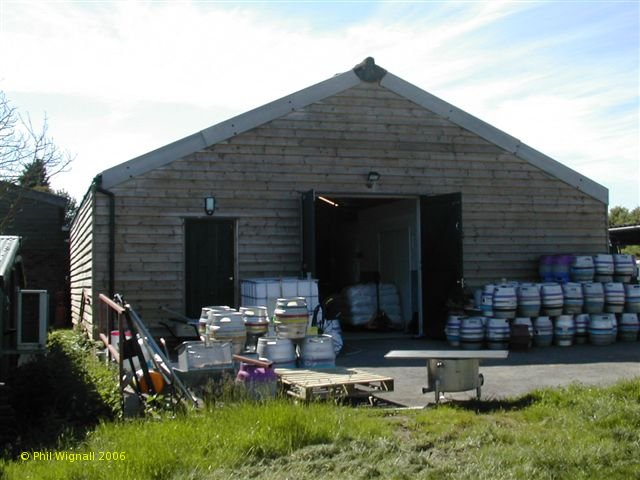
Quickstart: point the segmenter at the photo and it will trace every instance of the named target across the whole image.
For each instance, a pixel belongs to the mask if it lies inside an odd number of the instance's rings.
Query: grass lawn
[[[87,438],[42,453],[30,452],[27,460],[6,461],[0,465],[1,479],[273,479],[440,479],[447,478],[500,479],[640,479],[640,377],[605,388],[572,386],[565,389],[543,390],[513,400],[497,402],[465,402],[421,410],[402,410],[342,407],[327,403],[296,405],[285,399],[264,403],[244,403],[218,405],[172,418],[103,423],[88,434]],[[54,458],[56,454],[67,455],[67,460]]]

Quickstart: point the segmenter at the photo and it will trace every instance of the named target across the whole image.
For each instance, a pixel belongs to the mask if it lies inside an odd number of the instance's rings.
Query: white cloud
[[[79,153],[71,174],[84,190],[93,176],[102,170],[212,124],[345,71],[369,55],[389,71],[479,117],[612,189],[612,205],[621,190],[626,204],[640,203],[630,178],[638,177],[638,61],[620,61],[616,55],[591,56],[590,51],[610,25],[600,24],[549,31],[543,17],[534,16],[548,6],[528,2],[382,3],[369,17],[329,29],[317,28],[313,18],[276,17],[278,9],[266,10],[249,4],[182,2],[115,2],[111,3],[3,2],[0,13],[0,89],[23,96],[46,93],[73,100],[74,110],[57,109],[49,115],[51,129],[66,148]],[[501,33],[523,17],[523,11],[541,34],[523,39],[517,30],[502,38]],[[106,114],[87,117],[77,105],[80,98],[102,103]],[[604,158],[614,168],[602,168]]]

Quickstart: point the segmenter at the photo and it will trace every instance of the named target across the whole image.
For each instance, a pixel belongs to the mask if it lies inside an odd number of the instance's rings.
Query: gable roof
[[[107,189],[131,178],[172,162],[252,129],[284,115],[291,111],[302,108],[353,87],[363,82],[377,82],[385,88],[435,113],[511,153],[570,185],[608,205],[608,189],[527,145],[504,132],[377,66],[370,56],[351,70],[247,112],[106,170],[99,175],[102,187]]]
[[[0,196],[11,192],[17,198],[29,199],[38,202],[46,203],[63,208],[67,205],[68,200],[64,197],[51,193],[23,187],[4,181],[0,181]]]

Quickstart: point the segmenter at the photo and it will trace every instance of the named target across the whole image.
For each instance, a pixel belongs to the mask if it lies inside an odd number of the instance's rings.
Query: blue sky
[[[51,132],[57,144],[77,156],[70,171],[55,178],[53,184],[81,199],[95,174],[206,127],[347,70],[369,55],[390,72],[490,123],[610,189],[610,206],[621,205],[633,208],[640,205],[640,5],[639,1],[489,2],[112,2],[19,1],[0,0],[0,88],[21,112],[30,114],[36,123],[46,111]]]

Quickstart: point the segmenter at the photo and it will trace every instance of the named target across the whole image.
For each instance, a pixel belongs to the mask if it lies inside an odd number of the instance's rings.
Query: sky
[[[609,205],[636,208],[640,203],[640,1],[439,1],[352,2],[332,1],[262,2],[186,1],[0,1],[0,88],[15,107],[38,125],[46,115],[50,133],[58,147],[76,157],[69,170],[52,178],[52,188],[65,190],[80,201],[98,173],[205,128],[350,69],[370,55],[386,70],[491,124],[609,189]]]

